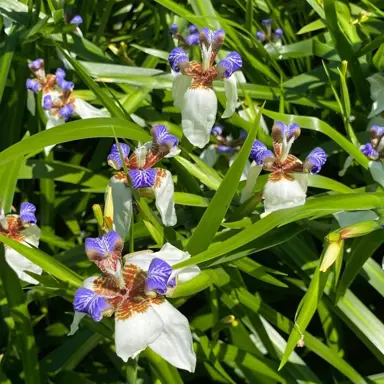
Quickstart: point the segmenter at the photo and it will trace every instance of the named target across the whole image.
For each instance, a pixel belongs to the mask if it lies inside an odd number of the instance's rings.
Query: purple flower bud
[[[169,29],[169,32],[168,32],[171,36],[177,33],[178,31],[178,26],[175,22],[173,25],[172,23]]]
[[[258,140],[255,140],[252,146],[252,147],[250,155],[251,159],[255,161],[257,165],[262,166],[264,162],[264,159],[269,158],[275,159],[273,154],[272,151],[268,150],[265,144]]]
[[[215,136],[221,136],[223,132],[223,128],[219,125],[217,125],[212,128],[211,133],[212,134]]]
[[[366,156],[372,160],[378,160],[380,156],[378,152],[374,149],[371,143],[368,143],[360,146],[360,151]]]
[[[41,90],[41,86],[40,82],[34,79],[27,79],[26,82],[26,88],[29,90],[33,91],[35,93],[39,92]]]
[[[59,113],[66,122],[70,117],[70,116],[74,114],[74,108],[72,104],[68,104],[63,107],[59,109]]]
[[[190,34],[194,34],[194,33],[198,32],[198,28],[195,26],[197,25],[191,24],[188,28]]]
[[[311,152],[307,157],[303,165],[303,169],[313,174],[315,174],[319,173],[322,167],[325,163],[327,159],[327,156],[324,150],[318,147],[311,151]]]
[[[262,31],[257,31],[256,34],[256,36],[259,41],[259,42],[263,42],[263,41],[265,38],[265,33]]]
[[[225,59],[221,60],[218,64],[218,67],[225,68],[224,74],[224,78],[229,78],[235,71],[239,70],[242,66],[242,61],[241,57],[239,53],[234,51],[228,54]]]
[[[274,31],[274,35],[275,39],[281,39],[283,35],[283,30],[280,28],[279,28]]]
[[[72,24],[79,25],[83,23],[83,20],[81,16],[80,15],[76,15],[71,19],[70,24]]]
[[[266,18],[268,19],[263,19],[261,22],[264,27],[266,28],[270,26],[271,26],[272,22],[272,19],[270,18]]]
[[[182,48],[174,48],[170,53],[168,60],[173,71],[178,72],[180,71],[179,65],[184,62],[188,62],[188,56]]]
[[[40,58],[37,59],[33,61],[28,64],[29,69],[34,72],[40,69],[44,68],[44,60]]]
[[[185,38],[185,40],[188,46],[197,45],[199,44],[199,33],[196,33],[188,35]]]
[[[53,106],[52,100],[52,96],[51,95],[47,95],[43,97],[43,108],[46,110],[50,110]]]

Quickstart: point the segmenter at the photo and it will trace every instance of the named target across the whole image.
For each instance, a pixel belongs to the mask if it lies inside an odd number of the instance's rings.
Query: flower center
[[[9,215],[4,218],[7,222],[8,228],[6,229],[1,226],[0,227],[0,233],[7,237],[17,241],[21,243],[24,239],[24,237],[20,232],[25,229],[21,219],[18,217],[13,215]]]

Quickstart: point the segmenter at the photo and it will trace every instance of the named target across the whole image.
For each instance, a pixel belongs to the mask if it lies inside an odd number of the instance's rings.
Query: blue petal
[[[214,31],[211,30],[207,27],[203,27],[200,31],[200,35],[202,40],[207,44],[209,45],[212,43],[214,36]]]
[[[172,23],[169,29],[169,35],[173,35],[177,33],[178,31],[178,26],[175,22],[173,25]]]
[[[119,146],[117,144],[113,144],[111,148],[110,154],[107,157],[108,164],[117,170],[122,169],[123,165],[119,150],[119,147],[122,153],[123,158],[125,159],[129,156],[130,150],[129,146],[128,145],[123,143],[119,143]]]
[[[63,78],[59,77],[58,79],[57,77],[57,83],[60,88],[64,91],[71,92],[74,88],[74,83],[69,81],[67,81]]]
[[[212,134],[216,136],[221,136],[223,132],[223,128],[219,125],[217,125],[212,128],[211,133]]]
[[[146,290],[151,291],[156,291],[160,294],[164,295],[167,291],[167,284],[172,272],[172,269],[170,265],[161,259],[157,258],[154,258],[151,263],[149,267],[146,282]]]
[[[35,93],[39,92],[41,89],[41,85],[39,81],[35,79],[27,79],[26,82],[26,88],[29,90],[33,91]]]
[[[70,24],[74,24],[79,25],[83,23],[83,20],[81,16],[80,15],[76,15],[71,19]]]
[[[327,156],[325,152],[322,148],[315,148],[307,157],[304,163],[304,164],[303,168],[314,174],[315,173],[319,173],[322,167],[325,163],[327,159]]]
[[[375,125],[370,128],[370,132],[372,136],[376,137],[384,135],[384,127],[382,127]]]
[[[132,182],[132,185],[134,189],[142,188],[151,187],[155,184],[156,174],[157,176],[157,170],[155,169],[149,168],[151,169],[140,170],[138,169],[130,170],[128,174]]]
[[[274,35],[275,39],[281,39],[283,35],[283,30],[280,28],[279,28],[274,31]]]
[[[192,24],[188,27],[189,33],[191,33],[192,34],[198,32],[198,29],[196,25]]]
[[[228,54],[225,59],[221,60],[218,64],[219,67],[221,67],[225,68],[224,76],[225,78],[229,78],[235,71],[239,70],[242,66],[242,61],[241,57],[239,53],[234,51]]]
[[[173,71],[178,72],[180,71],[179,64],[183,63],[188,61],[188,54],[181,48],[174,48],[170,53],[168,59],[168,60]]]
[[[28,64],[29,69],[34,72],[42,68],[44,68],[44,60],[40,58],[37,59],[33,61]]]
[[[46,111],[47,110],[51,109],[53,105],[52,103],[52,99],[51,95],[45,95],[43,98],[43,107]]]
[[[265,33],[262,31],[257,31],[256,34],[257,39],[261,42],[265,39]]]
[[[74,299],[74,307],[75,311],[88,314],[93,320],[97,322],[102,320],[104,311],[110,308],[110,305],[107,300],[103,297],[98,295],[93,291],[87,288],[81,287],[76,292]]]
[[[28,202],[25,202],[21,204],[20,209],[20,217],[22,220],[22,221],[34,224],[38,223],[37,222],[36,215],[35,217],[36,208],[33,204]]]
[[[252,147],[250,155],[251,159],[255,161],[257,165],[262,166],[265,158],[274,158],[274,157],[273,153],[269,150],[267,148],[265,144],[258,140],[255,140],[252,146]]]
[[[165,147],[170,148],[177,146],[179,141],[177,137],[173,135],[172,136],[164,125],[157,125],[152,128],[151,133],[153,137],[155,143],[161,147]]]
[[[376,160],[378,159],[380,155],[379,154],[373,147],[371,143],[366,143],[368,144],[362,145],[360,147],[360,151],[365,155],[371,159]]]
[[[194,34],[187,35],[185,38],[185,40],[188,46],[197,45],[199,44],[199,33],[192,33]]]
[[[224,145],[218,145],[217,148],[217,152],[222,153],[230,154],[234,153],[235,150],[232,147]]]
[[[116,231],[110,231],[101,237],[95,238],[86,238],[85,243],[85,248],[87,256],[91,259],[108,257],[115,253],[121,253],[123,246],[123,241]]]
[[[271,25],[272,23],[272,19],[270,18],[266,18],[268,19],[263,19],[261,22],[264,27],[267,27]]]
[[[74,113],[74,108],[72,104],[68,104],[63,107],[59,109],[59,113],[66,122]]]
[[[65,72],[62,68],[58,68],[56,71],[55,75],[56,77],[56,79],[64,79],[66,77],[66,73]]]

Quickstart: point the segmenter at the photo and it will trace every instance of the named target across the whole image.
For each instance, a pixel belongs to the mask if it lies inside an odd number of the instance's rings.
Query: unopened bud
[[[340,241],[333,242],[329,242],[324,254],[323,259],[320,266],[320,271],[322,272],[326,272],[330,266],[332,266],[338,257],[341,255],[344,241],[342,240],[338,240]]]
[[[94,204],[92,207],[93,212],[99,228],[102,230],[104,225],[104,220],[102,210],[99,204]]]
[[[381,226],[378,220],[370,220],[368,221],[364,221],[354,224],[353,224],[341,229],[340,232],[341,239],[345,239],[357,237],[365,235],[374,231],[382,227]]]
[[[221,322],[227,325],[232,325],[230,326],[236,327],[240,324],[239,323],[236,319],[234,315],[229,315],[220,320],[222,321]]]
[[[343,60],[341,64],[341,72],[344,77],[346,76],[347,72],[348,62],[345,60]]]

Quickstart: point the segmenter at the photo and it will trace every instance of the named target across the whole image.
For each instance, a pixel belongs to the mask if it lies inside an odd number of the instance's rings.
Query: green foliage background
[[[343,255],[327,273],[319,272],[325,236],[339,227],[332,214],[339,211],[374,210],[379,214],[384,206],[384,193],[368,173],[368,161],[357,147],[370,139],[366,130],[371,104],[368,76],[383,70],[384,32],[384,1],[285,0],[143,0],[103,0],[65,1],[72,14],[81,14],[83,38],[73,34],[73,26],[64,24],[63,2],[52,0],[0,0],[0,13],[15,21],[9,36],[0,31],[0,199],[6,212],[26,199],[36,205],[42,233],[40,251],[25,247],[0,235],[0,240],[45,269],[39,286],[25,290],[0,253],[0,383],[154,383],[161,384],[210,382],[229,383],[384,383],[384,332],[383,317],[384,274],[381,268],[383,233],[379,230],[346,242]],[[84,254],[84,237],[98,235],[92,205],[103,204],[103,194],[111,173],[105,161],[115,135],[134,144],[148,139],[150,124],[164,123],[174,135],[181,137],[180,111],[173,106],[171,91],[172,79],[166,57],[175,44],[168,34],[169,25],[177,20],[181,27],[191,24],[226,29],[225,50],[241,53],[246,83],[240,86],[241,109],[249,107],[253,114],[247,122],[236,113],[229,119],[221,121],[219,107],[218,122],[236,136],[244,128],[250,137],[230,172],[224,158],[213,169],[198,160],[199,151],[182,139],[182,155],[162,163],[175,175],[178,224],[173,228],[164,228],[151,201],[141,198],[131,240],[125,245],[136,249],[159,248],[166,240],[189,251],[204,272],[197,278],[179,287],[172,302],[188,317],[193,332],[198,363],[195,375],[178,371],[148,349],[135,361],[124,364],[113,352],[113,324],[105,319],[99,324],[85,318],[80,331],[71,338],[66,337],[73,314],[71,299],[83,279],[96,271]],[[271,142],[259,127],[256,113],[265,100],[263,115],[270,128],[274,120],[299,124],[304,131],[292,150],[303,159],[315,145],[323,147],[329,156],[321,175],[311,175],[306,206],[275,212],[261,220],[254,210],[263,211],[257,194],[250,204],[240,206],[239,199],[244,182],[238,183],[254,137]],[[45,118],[40,106],[34,117],[27,111],[25,81],[30,75],[27,62],[38,57],[44,57],[48,73],[61,66],[56,49],[77,53],[76,60],[69,58],[74,68],[69,75],[76,85],[75,95],[110,110],[111,118],[76,120],[44,132]],[[282,56],[268,54],[254,36],[265,17],[273,18],[273,25],[284,29]],[[338,173],[350,154],[355,161],[342,178]],[[220,103],[225,103],[223,83],[214,84]],[[41,150],[49,144],[58,144],[47,158]],[[303,332],[305,347],[294,349]],[[261,191],[266,175],[258,179],[256,191]],[[136,124],[138,117],[144,120],[144,127]]]

